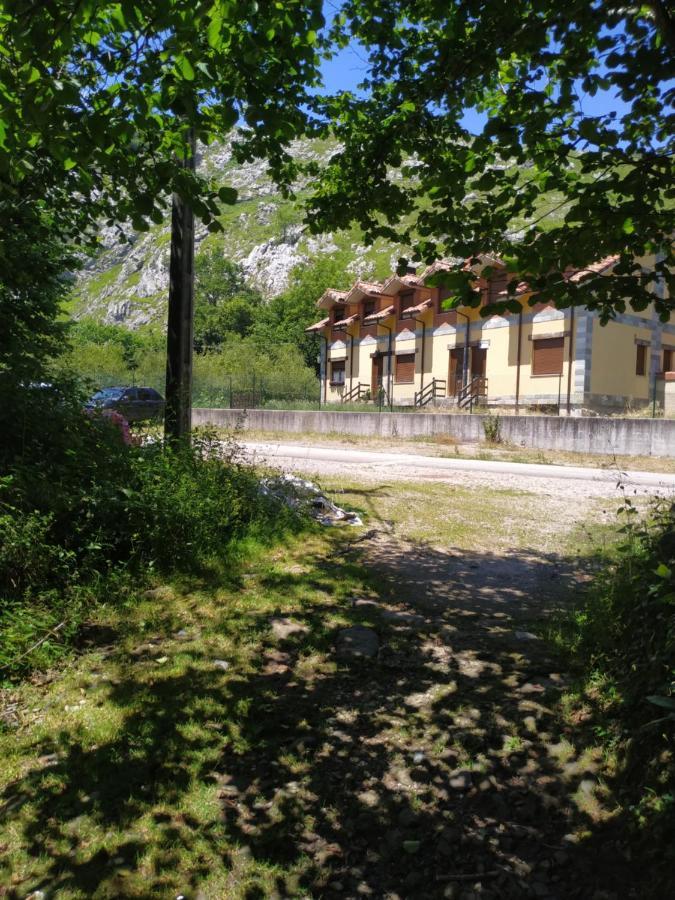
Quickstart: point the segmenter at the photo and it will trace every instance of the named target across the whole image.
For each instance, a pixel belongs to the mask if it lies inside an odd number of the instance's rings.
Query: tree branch
[[[669,45],[672,51],[675,52],[675,21],[670,11],[662,0],[648,0],[648,6],[652,9],[657,27]]]

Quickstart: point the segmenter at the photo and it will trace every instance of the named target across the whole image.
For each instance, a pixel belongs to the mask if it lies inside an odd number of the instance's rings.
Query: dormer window
[[[363,314],[364,318],[365,318],[373,314],[376,310],[376,299],[365,299],[363,303]]]
[[[444,302],[453,295],[452,291],[445,287],[441,287],[438,291],[437,302],[437,306],[436,310],[437,314],[442,314],[447,313],[450,311],[444,308]]]
[[[344,307],[335,307],[333,315],[333,322],[336,323],[344,320],[346,313]]]
[[[415,305],[414,301],[415,295],[415,291],[405,291],[400,294],[399,305],[399,316],[405,311]]]
[[[504,269],[499,269],[494,271],[488,283],[487,296],[487,303],[492,304],[507,299],[505,293],[507,290],[509,279],[508,272]]]

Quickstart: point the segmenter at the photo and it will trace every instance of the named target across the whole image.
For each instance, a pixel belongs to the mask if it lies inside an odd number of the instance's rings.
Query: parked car
[[[113,410],[120,413],[129,423],[159,419],[163,416],[165,403],[161,395],[154,388],[142,387],[110,387],[99,391],[86,403],[86,408],[92,410]]]

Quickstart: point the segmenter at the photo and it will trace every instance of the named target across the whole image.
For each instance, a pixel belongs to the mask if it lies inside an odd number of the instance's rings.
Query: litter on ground
[[[278,477],[264,479],[261,488],[264,494],[277,497],[293,508],[307,513],[324,526],[336,526],[340,525],[363,526],[362,520],[357,513],[345,510],[338,506],[323,494],[317,485],[301,478],[287,473]]]

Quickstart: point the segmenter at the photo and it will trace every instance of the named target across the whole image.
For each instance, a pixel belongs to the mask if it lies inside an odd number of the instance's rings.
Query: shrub
[[[501,433],[501,429],[499,416],[490,414],[487,414],[483,421],[483,428],[486,441],[491,444],[498,444],[502,442]]]
[[[125,447],[117,430],[104,418],[85,414],[71,395],[27,391],[26,421],[4,456],[0,491],[0,674],[18,674],[34,661],[17,660],[34,640],[64,618],[68,626],[60,636],[74,636],[79,621],[101,597],[112,601],[145,582],[150,571],[184,572],[229,559],[238,540],[251,536],[263,542],[299,525],[299,516],[260,489],[257,473],[238,460],[236,447],[225,448],[208,433],[197,434],[192,446],[166,447],[158,441],[145,447]],[[43,660],[58,644],[50,641],[38,658]]]
[[[646,836],[644,848],[649,864],[665,873],[672,870],[675,859],[672,850],[675,834],[673,803],[675,796],[675,761],[672,751],[675,726],[675,539],[675,508],[669,503],[658,501],[646,519],[641,519],[628,499],[619,512],[626,520],[622,529],[623,539],[616,549],[614,559],[594,580],[581,607],[571,617],[565,643],[573,659],[582,665],[584,704],[593,708],[592,721],[595,733],[618,757],[620,764],[616,787],[625,809],[630,810],[633,822]]]

